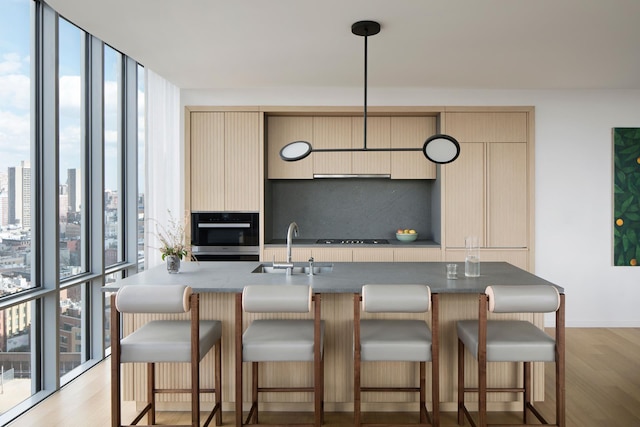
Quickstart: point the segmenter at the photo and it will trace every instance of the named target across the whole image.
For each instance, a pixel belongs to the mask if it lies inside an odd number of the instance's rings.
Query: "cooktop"
[[[315,244],[374,244],[389,244],[388,240],[384,239],[318,239]]]

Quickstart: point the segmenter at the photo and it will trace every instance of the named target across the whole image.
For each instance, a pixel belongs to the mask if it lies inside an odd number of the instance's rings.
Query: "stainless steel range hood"
[[[371,179],[369,178],[388,179],[392,178],[390,174],[313,174],[313,179],[337,179],[352,178],[356,178],[360,179],[364,178]]]

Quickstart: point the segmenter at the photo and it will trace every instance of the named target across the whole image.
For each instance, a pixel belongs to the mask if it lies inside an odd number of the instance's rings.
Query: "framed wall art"
[[[613,266],[638,266],[640,260],[640,128],[613,128],[613,215]]]

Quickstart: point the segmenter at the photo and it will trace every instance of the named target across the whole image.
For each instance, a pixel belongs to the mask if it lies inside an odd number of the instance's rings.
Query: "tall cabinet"
[[[463,111],[446,113],[446,132],[456,137],[461,145],[461,154],[456,161],[443,167],[445,187],[443,195],[444,205],[444,235],[445,258],[451,260],[461,260],[464,256],[464,236],[478,236],[481,249],[481,258],[488,261],[505,260],[527,270],[533,269],[532,245],[533,179],[533,122],[532,111]]]
[[[262,115],[258,112],[248,111],[210,111],[190,110],[186,116],[185,127],[188,127],[189,136],[186,140],[188,147],[186,157],[187,164],[186,171],[188,177],[186,190],[188,209],[194,211],[261,211],[261,194],[263,171]]]

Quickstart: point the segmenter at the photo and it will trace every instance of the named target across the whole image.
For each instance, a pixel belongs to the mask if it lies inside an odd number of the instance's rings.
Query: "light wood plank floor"
[[[567,398],[567,426],[572,427],[627,427],[640,426],[640,328],[594,329],[568,328],[566,356],[567,366],[566,394]],[[8,426],[17,427],[45,426],[52,427],[106,427],[110,426],[109,364],[104,361],[13,422]],[[539,405],[543,414],[554,417],[553,386],[553,364],[547,364],[547,401]],[[352,413],[327,413],[325,427],[346,427],[352,425]],[[188,422],[189,413],[175,412],[161,412],[159,418],[160,423]],[[399,422],[406,418],[401,413],[376,414],[376,422]],[[518,422],[518,416],[510,413],[492,413],[490,421],[495,422]],[[455,413],[446,412],[441,415],[443,427],[457,426]],[[125,421],[134,413],[133,404],[126,402],[124,408]],[[232,425],[234,421],[233,413],[223,413],[224,425]],[[307,414],[284,414],[289,422],[309,415]],[[262,420],[270,421],[266,413]],[[281,413],[278,420],[283,420]]]

